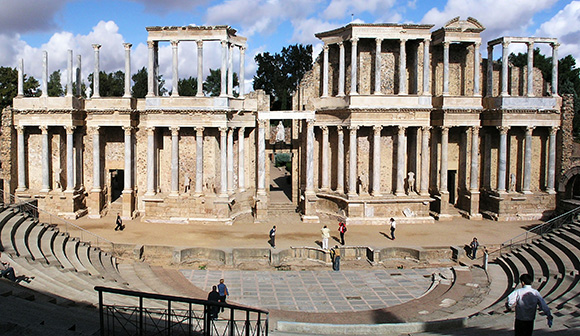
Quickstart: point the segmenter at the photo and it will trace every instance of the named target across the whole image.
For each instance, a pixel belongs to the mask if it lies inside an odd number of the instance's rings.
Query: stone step
[[[527,273],[532,275],[534,279],[534,287],[543,295],[548,294],[544,292],[547,285],[548,284],[549,274],[544,274],[542,267],[536,258],[534,258],[525,248],[520,248],[513,254],[518,258],[526,265],[526,270],[529,272]]]
[[[1,229],[0,236],[0,240],[5,252],[10,254],[17,255],[17,251],[16,251],[13,239],[15,232],[20,225],[28,218],[21,215],[16,215],[11,217]]]
[[[18,255],[32,259],[32,255],[29,249],[28,244],[28,239],[27,239],[30,234],[31,230],[37,225],[37,221],[31,218],[22,223],[16,231],[14,239],[15,247]]]
[[[132,263],[119,263],[118,268],[120,273],[123,278],[127,283],[129,288],[133,290],[154,293],[155,291],[144,282],[139,276],[135,270]]]
[[[78,258],[82,264],[85,269],[87,270],[90,275],[97,277],[102,277],[102,274],[100,274],[99,270],[95,268],[95,266],[91,261],[89,254],[91,247],[88,243],[82,242],[80,242],[77,247],[76,253],[77,253]]]
[[[548,296],[555,291],[561,282],[562,274],[558,271],[558,267],[555,262],[547,253],[535,244],[531,244],[524,247],[529,254],[531,255],[542,265],[544,274],[546,276],[549,278],[548,282],[544,296]]]
[[[16,215],[16,210],[12,207],[8,207],[3,209],[0,213],[0,231],[3,231],[3,229],[6,224],[10,219]],[[0,241],[0,248],[1,248],[3,252],[5,249],[3,245],[4,243],[8,244],[10,242],[3,242],[1,238]]]
[[[135,272],[140,279],[150,288],[156,293],[160,293],[172,295],[178,294],[169,286],[159,279],[154,271],[150,265],[146,263],[142,262],[136,262],[132,264]]]
[[[58,260],[53,254],[53,243],[56,236],[58,235],[59,231],[57,228],[51,226],[51,227],[47,228],[40,237],[40,244],[41,250],[48,264],[52,265],[56,267],[62,268],[62,266]]]
[[[88,270],[84,267],[82,263],[78,257],[77,250],[80,244],[79,238],[70,238],[70,236],[66,243],[65,250],[67,258],[75,268],[77,272],[82,273],[88,274]]]
[[[55,238],[53,246],[54,248],[54,254],[58,260],[64,270],[71,271],[76,271],[74,266],[67,258],[65,250],[67,241],[69,237],[68,233],[59,232]]]
[[[45,231],[50,227],[42,223],[39,223],[33,227],[28,238],[28,246],[32,257],[34,261],[47,263],[41,250],[41,245],[40,240]]]
[[[561,251],[551,244],[546,240],[544,239],[535,243],[536,247],[537,246],[553,259],[557,266],[557,270],[559,274],[559,282],[557,282],[556,288],[550,293],[545,297],[546,301],[550,301],[557,298],[565,293],[568,288],[572,285],[573,278],[567,274],[566,269],[571,267],[571,263],[565,253]]]

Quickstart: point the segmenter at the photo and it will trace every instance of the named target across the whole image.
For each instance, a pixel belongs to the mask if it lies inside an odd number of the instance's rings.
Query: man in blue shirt
[[[510,309],[515,305],[516,316],[514,330],[516,336],[528,336],[532,335],[537,307],[540,307],[547,317],[548,325],[551,328],[553,320],[550,310],[545,301],[537,290],[533,289],[531,286],[533,279],[529,274],[522,274],[520,277],[522,288],[516,290],[509,295],[505,306]]]
[[[220,302],[225,304],[226,302],[227,295],[229,295],[227,288],[227,287],[224,282],[224,279],[220,279],[220,282],[218,286],[218,290],[220,297],[219,303]],[[224,310],[223,306],[221,309],[222,313]]]

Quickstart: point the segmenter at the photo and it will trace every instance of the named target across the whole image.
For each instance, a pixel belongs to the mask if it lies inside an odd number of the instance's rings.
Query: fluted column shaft
[[[449,128],[444,126],[445,127],[441,127],[441,151],[440,174],[440,192],[448,192],[448,180],[447,176],[448,172],[448,138]]]
[[[125,50],[125,67],[124,88],[124,95],[123,97],[127,98],[131,97],[131,50],[132,44],[130,43],[123,43]]]
[[[323,81],[322,85],[323,89],[322,97],[328,97],[328,91],[329,93],[328,86],[328,79],[329,63],[328,59],[329,47],[327,44],[324,44],[323,49],[323,77],[322,81]]]
[[[533,75],[534,61],[533,63],[534,55],[534,43],[532,42],[528,42],[527,45],[528,49],[527,70],[528,68],[527,89],[527,96],[531,97],[534,96],[533,85]]]
[[[93,44],[94,54],[94,62],[93,83],[93,93],[91,97],[96,98],[100,97],[100,86],[99,82],[100,68],[100,62],[99,51],[101,47],[101,45],[97,44]]]
[[[428,195],[429,183],[429,149],[430,127],[428,126],[422,127],[421,162],[421,174],[420,195]]]
[[[498,128],[500,132],[500,139],[499,150],[498,157],[499,155],[498,175],[497,188],[498,192],[506,192],[506,179],[507,157],[507,135],[510,128],[503,126]]]
[[[405,169],[406,147],[406,138],[405,133],[406,127],[399,126],[397,135],[397,169],[396,192],[395,190],[396,195],[405,195],[404,189]]]
[[[357,79],[357,73],[358,53],[357,48],[358,42],[358,38],[353,38],[351,41],[352,46],[351,51],[351,88],[350,95],[356,95],[358,94],[357,89],[358,80]]]
[[[197,46],[197,91],[196,96],[199,97],[205,96],[203,94],[203,40],[198,40],[197,42],[196,40]]]
[[[201,195],[203,191],[203,157],[204,159],[203,151],[203,137],[204,127],[195,127],[196,135],[196,177],[195,192],[197,195]]]
[[[179,41],[174,40],[176,41],[171,41],[172,53],[172,92],[171,96],[175,96],[173,97],[179,96],[179,90],[178,85],[179,81],[178,68],[178,49]]]
[[[228,193],[234,193],[234,146],[233,137],[234,129],[230,127],[227,133],[227,181],[228,181],[227,185]]]
[[[376,39],[375,61],[375,85],[374,94],[378,94],[377,95],[381,94],[381,64],[382,60],[381,49],[382,42],[383,40],[379,38]]]
[[[66,191],[73,191],[75,186],[74,175],[74,131],[75,127],[70,127],[65,127],[66,133],[66,138],[67,142],[66,144],[67,158],[66,162],[67,174],[67,182]],[[72,84],[71,87],[72,89]]]
[[[344,169],[345,165],[344,154],[344,134],[342,126],[337,126],[338,147],[337,152],[337,192],[344,193]]]
[[[329,177],[329,135],[327,126],[321,126],[322,136],[322,160],[321,164],[322,172],[322,189],[326,191],[330,190]]]
[[[450,94],[449,89],[449,55],[450,43],[448,42],[443,42],[443,92],[443,96],[447,96]]]
[[[349,176],[348,195],[356,195],[356,189],[357,167],[357,134],[358,126],[350,126],[349,131]]]
[[[43,51],[43,61],[42,82],[42,91],[41,96],[44,97],[48,97],[48,53],[47,51]]]
[[[314,156],[314,120],[310,119],[306,121],[307,128],[306,129],[307,142],[306,155],[306,193],[314,193],[314,162],[313,164]]]
[[[502,42],[502,87],[501,96],[509,96],[508,89],[508,66],[509,60],[508,62],[509,50],[509,42]]]
[[[76,92],[77,96],[81,97],[82,95],[82,83],[81,79],[82,73],[82,60],[81,55],[77,55],[77,59],[76,78]]]
[[[66,96],[68,97],[72,97],[73,95],[73,83],[74,79],[73,72],[73,50],[68,50],[67,67],[67,83]]]
[[[22,126],[16,126],[17,134],[18,158],[17,164],[18,170],[17,172],[18,176],[18,182],[17,191],[23,191],[27,189],[26,181],[25,148],[25,139],[24,132],[25,128]]]
[[[549,143],[548,164],[547,190],[548,193],[555,193],[555,180],[556,166],[555,168],[556,162],[556,136],[558,129],[557,127],[550,127]]]
[[[408,95],[407,81],[406,58],[406,40],[401,38],[400,42],[399,63],[399,95]]]
[[[179,127],[171,127],[172,150],[171,153],[171,195],[179,195]]]
[[[148,77],[148,88],[147,97],[154,97],[155,95],[155,88],[154,81],[156,80],[155,77],[154,71],[155,65],[155,42],[149,41],[147,42],[148,48],[148,67],[147,71]]]
[[[423,53],[423,95],[429,95],[430,93],[429,89],[430,77],[430,41],[429,39],[425,39],[423,43],[424,50]]]
[[[265,195],[266,193],[265,189],[266,177],[265,149],[265,138],[266,120],[258,120],[258,141],[257,145],[258,149],[257,157],[258,169],[257,193],[260,195]]]
[[[526,127],[525,139],[524,162],[524,167],[523,192],[526,193],[531,193],[531,181],[532,159],[532,134],[534,127],[528,126],[530,127]]]
[[[124,161],[125,161],[124,166],[124,191],[130,192],[134,189],[132,183],[133,179],[132,156],[132,146],[133,144],[132,139],[132,135],[133,129],[130,125],[126,127],[123,127],[124,133],[124,141],[125,151],[124,156],[125,154]]]
[[[91,130],[92,134],[93,150],[93,191],[100,191],[101,187],[101,177],[100,142],[100,132],[99,127],[93,127]]]
[[[155,132],[155,127],[148,127],[147,130],[147,189],[146,194],[151,195],[155,195],[155,136],[154,138]]]
[[[345,94],[345,54],[344,41],[343,43],[342,41],[338,43],[339,49],[339,75],[338,88],[338,92],[337,96],[341,97],[346,95]]]
[[[41,131],[42,135],[42,165],[41,163],[42,171],[42,191],[48,191],[51,189],[50,184],[50,162],[49,143],[48,126],[40,126]]]
[[[226,41],[221,41],[221,57],[222,55],[221,64],[221,68],[220,97],[224,97],[227,96],[227,76],[226,78],[227,72],[227,56],[228,42]]]
[[[373,196],[380,196],[381,194],[380,186],[381,176],[381,134],[382,126],[373,126],[373,170],[372,175],[373,181],[372,190]]]
[[[234,45],[230,43],[228,46],[228,53],[227,78],[228,82],[227,93],[229,97],[233,97],[233,49]]]
[[[487,71],[487,97],[492,97],[493,95],[493,46],[488,46],[487,50],[488,50]]]
[[[241,192],[245,191],[245,128],[241,126],[238,130],[238,191]]]
[[[552,46],[552,95],[554,96],[558,95],[558,50],[559,44],[557,43],[553,43]]]
[[[480,42],[478,42],[474,44],[474,96],[481,96],[480,83]]]
[[[470,181],[470,191],[474,192],[479,190],[479,126],[475,126],[471,128],[471,158]]]
[[[18,97],[22,97],[24,95],[24,91],[23,87],[24,85],[24,60],[22,57],[19,61],[18,72],[18,80],[17,95]]]
[[[227,194],[227,128],[223,127],[219,127],[220,135],[220,195],[223,196]]]
[[[240,68],[239,75],[238,74],[239,80],[239,96],[240,98],[244,98],[245,92],[245,51],[246,47],[245,46],[241,46],[239,50],[240,50],[240,65],[239,63]]]

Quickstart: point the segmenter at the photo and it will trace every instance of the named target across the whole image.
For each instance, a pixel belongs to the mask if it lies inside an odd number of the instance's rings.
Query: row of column
[[[443,51],[443,96],[450,96],[450,66],[449,68],[450,60],[450,41],[442,41]],[[474,66],[473,71],[474,75],[473,82],[473,96],[481,96],[480,81],[480,42],[474,42]]]
[[[408,95],[407,83],[406,56],[406,39],[400,39],[399,64],[399,76],[398,80],[399,86],[399,90],[398,95]],[[350,40],[351,46],[351,82],[350,95],[358,95],[357,87],[358,83],[357,79],[358,63],[358,38],[353,38]],[[376,38],[375,63],[375,72],[374,95],[382,95],[381,85],[382,75],[381,68],[382,58],[381,49],[383,38]],[[338,97],[345,96],[345,49],[344,42],[342,41],[337,43],[339,50],[339,64]],[[429,95],[429,66],[430,58],[429,49],[430,39],[424,39],[422,43],[424,48],[423,69],[423,95]],[[323,81],[322,86],[323,90],[322,97],[329,97],[329,44],[323,45]],[[416,60],[419,56],[419,49],[417,49]],[[418,70],[417,68],[414,75],[418,76]],[[419,66],[418,60],[415,66]]]

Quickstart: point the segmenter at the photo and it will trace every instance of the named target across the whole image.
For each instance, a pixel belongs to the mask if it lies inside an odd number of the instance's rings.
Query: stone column
[[[50,181],[50,158],[51,158],[49,150],[49,143],[48,126],[40,126],[41,131],[42,135],[42,161],[41,165],[42,171],[42,192],[47,192],[51,190]]]
[[[405,173],[406,145],[406,138],[405,133],[406,127],[402,126],[398,126],[397,149],[397,175],[396,188],[395,195],[400,196],[405,195],[404,185]]]
[[[124,162],[125,160],[124,167],[124,193],[131,193],[133,189],[132,181],[133,181],[132,156],[132,150],[133,146],[132,137],[133,127],[129,126],[123,126],[124,134],[124,141],[125,151],[124,156],[125,154]]]
[[[532,97],[534,96],[533,85],[533,71],[534,65],[533,61],[534,57],[534,43],[532,42],[528,42],[527,45],[528,49],[527,70],[528,68],[527,89],[527,95],[528,97]]]
[[[171,97],[175,97],[179,96],[178,81],[179,83],[178,66],[178,47],[179,41],[175,40],[170,41],[170,42],[172,49],[172,92]]]
[[[381,134],[382,126],[374,126],[373,129],[373,174],[372,178],[373,178],[372,192],[373,196],[380,196],[381,194],[380,186],[381,176]]]
[[[424,196],[429,194],[429,150],[430,126],[422,126],[421,162],[421,175],[420,194]]]
[[[472,126],[471,129],[471,156],[470,179],[470,191],[475,192],[479,191],[479,132],[480,126]]]
[[[447,177],[448,171],[448,139],[449,127],[443,126],[441,129],[441,151],[440,174],[440,186],[439,191],[442,193],[448,193],[448,181]]]
[[[481,43],[477,41],[474,45],[474,96],[479,97],[481,96],[480,83],[480,47]]]
[[[42,91],[41,96],[44,97],[48,97],[48,53],[47,51],[43,51],[43,61],[42,82]]]
[[[401,38],[400,42],[399,63],[399,95],[408,95],[407,82],[406,59],[406,40]]]
[[[239,98],[244,98],[245,92],[245,51],[246,47],[244,46],[240,46],[239,51],[240,49],[240,68],[238,78],[239,76]]]
[[[227,194],[227,127],[219,127],[220,135],[220,196],[226,196]]]
[[[81,68],[82,62],[81,55],[77,55],[77,60],[76,79],[76,89],[77,95],[78,97],[82,97],[82,82],[81,78],[82,74],[82,66]]]
[[[150,196],[156,194],[155,187],[155,176],[156,172],[155,165],[155,127],[147,127],[147,188],[146,195]]]
[[[68,50],[67,69],[67,81],[66,96],[68,97],[72,97],[73,95],[73,83],[74,79],[73,72],[73,50]]]
[[[197,45],[197,92],[196,96],[198,97],[202,97],[204,96],[203,91],[203,40],[198,40],[196,41]]]
[[[338,88],[338,92],[337,96],[341,97],[345,96],[345,53],[344,42],[340,41],[342,42],[338,42],[339,50],[339,73]]]
[[[130,43],[123,43],[125,50],[125,68],[124,89],[124,93],[123,97],[128,98],[132,97],[131,96],[131,50],[132,44]]]
[[[71,192],[73,191],[75,186],[74,175],[74,132],[75,126],[65,126],[66,134],[66,149],[67,155],[66,162],[67,180],[66,191]],[[72,57],[71,59],[71,65],[72,63]]]
[[[351,88],[350,95],[358,95],[357,88],[358,81],[357,80],[357,71],[358,53],[357,48],[358,42],[358,38],[352,38],[351,41],[352,46],[351,51]]]
[[[487,71],[487,92],[486,96],[488,97],[492,97],[493,95],[493,45],[488,45],[488,50]]]
[[[234,145],[233,138],[234,128],[230,127],[227,133],[227,189],[229,194],[233,194],[234,190]]]
[[[100,72],[100,64],[99,51],[102,45],[98,44],[92,44],[92,46],[94,50],[94,62],[93,83],[93,89],[92,98],[99,98],[100,96],[99,76]]]
[[[345,165],[344,154],[344,135],[342,126],[338,125],[337,128],[338,145],[337,154],[337,192],[344,193],[344,169]]]
[[[313,164],[314,156],[314,129],[313,131],[314,124],[314,120],[308,119],[306,122],[306,135],[307,139],[306,158],[306,194],[314,194],[314,162]]]
[[[382,58],[381,51],[382,39],[378,38],[376,40],[375,62],[375,85],[374,94],[379,95],[381,94],[381,64]]]
[[[196,135],[196,175],[195,194],[199,196],[203,191],[203,150],[203,137],[204,127],[195,127]]]
[[[258,120],[258,131],[257,158],[258,168],[257,195],[266,195],[265,185],[266,181],[266,173],[265,150],[265,138],[266,120]]]
[[[552,95],[557,97],[558,93],[558,48],[560,44],[556,43],[551,43],[552,49]]]
[[[18,81],[17,96],[19,97],[23,97],[24,93],[24,88],[23,90],[24,82],[24,61],[22,58],[19,60],[18,75]]]
[[[323,71],[322,86],[323,90],[322,97],[328,97],[328,91],[329,93],[328,86],[328,80],[329,62],[328,60],[329,46],[325,43],[323,47]]]
[[[245,192],[245,148],[244,150],[245,144],[245,128],[241,126],[238,130],[238,192]]]
[[[24,130],[25,130],[24,126],[16,126],[17,135],[18,157],[17,166],[18,182],[17,191],[23,191],[27,190],[26,179],[26,170],[25,159],[26,161],[25,152],[25,141]]]
[[[499,155],[498,176],[497,187],[497,191],[501,193],[506,191],[506,179],[507,157],[507,135],[509,130],[509,126],[499,126],[498,129],[500,133]]]
[[[443,73],[443,96],[449,96],[449,56],[450,42],[445,41],[444,43],[443,41],[443,62],[444,66]]]
[[[228,55],[227,76],[228,84],[227,89],[227,93],[229,97],[233,97],[233,44],[229,43],[228,46]]]
[[[156,43],[152,41],[148,41],[147,43],[148,47],[148,67],[147,71],[148,75],[148,90],[147,97],[154,97],[155,95],[155,85],[154,83],[156,79],[154,74],[155,62],[155,45]]]
[[[221,62],[221,68],[220,97],[226,97],[227,95],[227,91],[226,93],[227,87],[227,76],[226,78],[227,72],[227,58],[228,42],[222,39],[221,44],[222,49],[221,52],[222,59]]]
[[[547,192],[551,194],[555,194],[555,184],[556,162],[556,136],[558,131],[558,127],[551,127],[550,130],[549,140],[548,159],[548,167],[547,188]]]
[[[100,129],[97,125],[96,127],[90,127],[90,132],[92,133],[93,153],[93,185],[92,192],[100,192],[101,188],[101,172],[100,149]]]
[[[349,196],[356,196],[357,192],[356,189],[357,179],[357,134],[358,126],[350,126],[349,129],[349,174],[349,179],[348,192]]]
[[[535,127],[531,126],[526,127],[525,139],[524,162],[524,170],[523,189],[523,193],[527,194],[531,193],[531,181],[532,159],[532,132]]]
[[[428,39],[424,39],[423,45],[424,49],[423,56],[423,95],[430,95],[429,89],[430,77],[430,40]]]
[[[322,132],[322,158],[321,162],[322,176],[322,190],[327,191],[330,189],[329,178],[329,134],[327,126],[321,126],[320,128]]]
[[[179,196],[179,131],[180,127],[171,127],[172,150],[171,153],[171,189],[170,196]]]
[[[505,41],[503,42],[502,43],[502,87],[501,96],[509,96],[508,89],[508,66],[509,60],[508,62],[509,50],[509,42]]]

